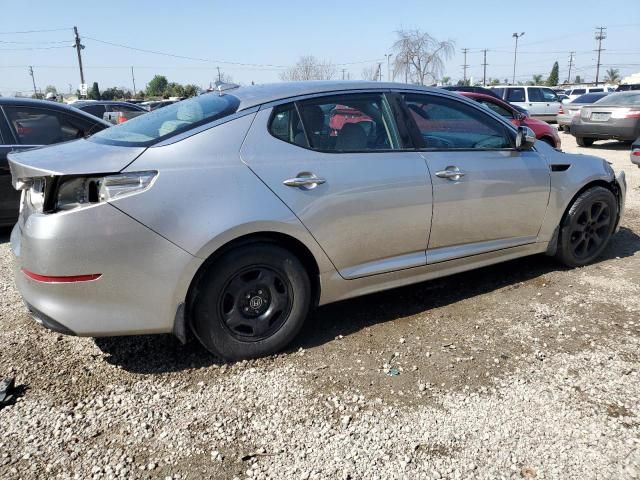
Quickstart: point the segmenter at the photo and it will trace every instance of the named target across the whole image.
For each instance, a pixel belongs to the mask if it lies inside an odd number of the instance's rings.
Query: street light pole
[[[519,34],[517,33],[513,33],[512,37],[516,38],[515,39],[514,60],[513,71],[513,75],[512,84],[515,84],[516,63],[517,59],[517,53],[518,39],[523,36],[526,32],[523,32]]]
[[[391,77],[390,68],[390,58],[394,55],[390,54],[385,54],[384,56],[386,57],[387,63],[387,81],[390,82],[392,81]]]

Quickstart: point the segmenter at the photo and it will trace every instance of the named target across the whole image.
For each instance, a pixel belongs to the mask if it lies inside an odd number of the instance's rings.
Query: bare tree
[[[320,80],[330,80],[336,75],[336,67],[327,61],[319,61],[314,56],[308,55],[310,56],[302,56],[294,66],[281,73],[281,79],[287,81]]]
[[[379,66],[377,65],[371,65],[371,66],[363,68],[362,73],[362,79],[364,80],[373,81],[377,81],[379,76]]]
[[[392,48],[395,52],[394,75],[404,75],[407,81],[423,85],[434,82],[443,74],[445,61],[449,59],[455,52],[455,42],[451,40],[439,41],[427,33],[419,30],[398,30],[397,39]]]

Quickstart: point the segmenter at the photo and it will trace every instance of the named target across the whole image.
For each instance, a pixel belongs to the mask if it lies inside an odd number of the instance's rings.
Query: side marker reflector
[[[92,281],[96,280],[102,276],[102,274],[77,275],[71,276],[57,276],[41,275],[30,271],[23,268],[22,271],[27,277],[39,282],[44,283],[68,283],[85,282]]]

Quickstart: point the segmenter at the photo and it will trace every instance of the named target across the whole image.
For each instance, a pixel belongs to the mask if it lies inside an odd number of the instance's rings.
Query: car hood
[[[21,152],[9,153],[8,158],[15,188],[16,179],[47,176],[78,175],[101,173],[114,173],[122,170],[146,150],[146,147],[128,147],[100,144],[83,139],[73,141],[50,146],[31,149]]]

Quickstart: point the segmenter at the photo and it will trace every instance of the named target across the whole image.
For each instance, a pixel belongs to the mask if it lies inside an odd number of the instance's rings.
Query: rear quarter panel
[[[276,232],[289,235],[303,242],[315,257],[321,272],[331,270],[333,266],[313,238],[295,216],[240,159],[239,151],[255,114],[250,114],[222,124],[172,144],[150,148],[124,171],[158,170],[159,174],[152,188],[142,194],[116,200],[112,204],[193,255],[205,259],[228,242],[241,236],[259,232]]]

